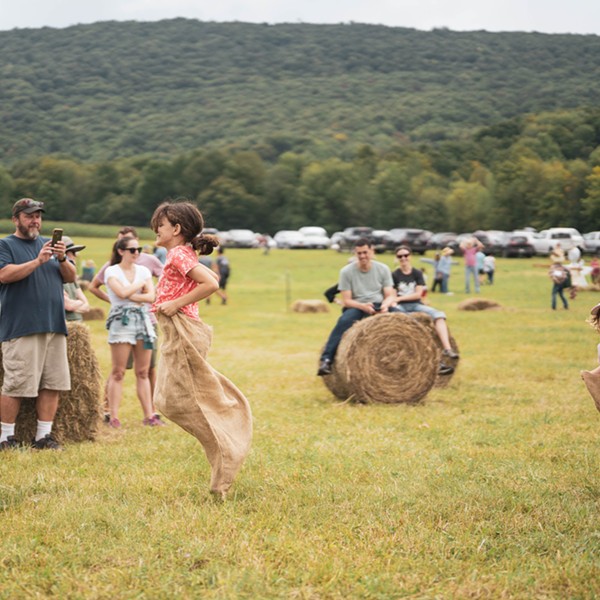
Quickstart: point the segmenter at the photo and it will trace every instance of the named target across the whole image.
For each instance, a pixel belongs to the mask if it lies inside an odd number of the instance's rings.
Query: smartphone
[[[56,243],[62,239],[63,231],[63,229],[59,228],[55,228],[53,231],[52,237],[51,246],[55,246]]]

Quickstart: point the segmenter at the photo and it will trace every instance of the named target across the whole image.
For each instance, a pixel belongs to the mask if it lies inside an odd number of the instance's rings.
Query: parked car
[[[255,233],[248,229],[230,229],[224,238],[226,246],[237,248],[254,248],[258,246],[258,242]]]
[[[305,248],[305,240],[304,236],[300,231],[294,230],[281,230],[276,233],[273,238],[278,248],[289,249]]]
[[[360,226],[358,227],[349,227],[345,229],[337,242],[340,250],[352,250],[356,241],[360,238],[366,238],[372,241],[372,236],[373,228],[369,227]]]
[[[584,246],[583,251],[590,254],[598,254],[600,251],[600,231],[596,231],[583,234]]]
[[[408,245],[413,253],[425,254],[428,241],[433,234],[431,231],[421,229],[399,228],[394,228],[389,231],[388,249],[394,251],[397,246],[402,245]]]
[[[326,230],[324,228],[315,226],[306,226],[300,228],[299,231],[304,237],[306,248],[312,248],[323,249],[331,247],[331,241],[327,234]]]
[[[434,233],[429,239],[427,243],[427,249],[438,250],[452,245],[456,238],[458,234],[451,232],[441,232],[437,233]]]
[[[512,234],[513,233],[500,230],[485,230],[484,232],[488,237],[491,245],[494,249],[494,253],[497,253],[498,255],[502,254],[502,251],[508,243],[508,242]]]
[[[535,236],[530,232],[514,232],[509,237],[508,241],[501,254],[505,257],[531,257],[535,255],[535,248],[533,242]]]
[[[383,253],[390,248],[390,235],[389,231],[385,230],[373,230],[371,234],[371,239],[374,249],[375,253]]]
[[[534,243],[537,254],[544,255],[549,255],[556,244],[559,243],[564,251],[568,252],[571,248],[578,247],[582,252],[585,246],[583,238],[579,232],[575,228],[558,227],[541,231],[536,236]]]

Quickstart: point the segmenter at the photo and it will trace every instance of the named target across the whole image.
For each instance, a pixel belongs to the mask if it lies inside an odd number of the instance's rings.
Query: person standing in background
[[[460,247],[463,253],[464,264],[465,268],[465,291],[468,295],[470,292],[470,280],[472,275],[474,286],[475,293],[479,293],[480,289],[479,279],[479,275],[477,271],[477,252],[483,248],[483,244],[474,236],[460,242]]]
[[[215,271],[219,277],[219,288],[216,293],[221,299],[221,304],[223,305],[227,304],[228,296],[226,290],[228,279],[230,275],[230,266],[229,259],[224,254],[224,248],[219,245],[217,252],[217,258],[215,261]]]

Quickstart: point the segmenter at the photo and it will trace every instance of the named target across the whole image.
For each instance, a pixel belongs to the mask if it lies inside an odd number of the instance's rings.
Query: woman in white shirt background
[[[108,382],[108,400],[110,416],[109,425],[115,428],[122,426],[118,417],[118,412],[122,397],[123,380],[129,355],[133,351],[137,395],[144,415],[143,425],[157,425],[163,423],[155,423],[150,384],[148,376],[153,345],[156,337],[149,315],[149,304],[155,300],[155,291],[151,273],[146,267],[136,264],[141,251],[138,241],[131,237],[124,237],[115,244],[110,264],[105,273],[105,281],[111,306],[106,326],[109,332],[109,343],[111,350],[112,367]]]

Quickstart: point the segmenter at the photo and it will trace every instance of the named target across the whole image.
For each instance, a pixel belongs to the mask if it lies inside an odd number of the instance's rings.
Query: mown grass
[[[462,298],[462,269],[456,266],[450,283],[455,296],[430,296],[445,311],[461,352],[460,366],[448,388],[433,390],[420,406],[355,405],[334,400],[315,374],[318,352],[337,316],[336,309],[327,314],[298,314],[287,310],[291,299],[318,298],[335,279],[347,256],[325,251],[280,251],[228,250],[232,269],[230,304],[201,304],[201,315],[216,331],[210,361],[244,390],[252,405],[255,422],[254,447],[226,503],[213,503],[208,492],[209,467],[198,443],[174,425],[159,429],[143,429],[131,372],[127,376],[121,432],[103,430],[97,442],[67,446],[65,453],[7,452],[0,457],[1,564],[0,597],[13,598],[491,598],[595,598],[600,592],[600,501],[599,416],[579,377],[579,369],[594,367],[597,335],[584,321],[597,299],[593,293],[581,293],[568,311],[550,311],[550,286],[543,260],[498,260],[497,282],[480,295],[500,302],[503,311],[463,312],[455,308]],[[108,371],[109,357],[103,322],[89,323],[104,373]],[[93,257],[99,265],[108,253],[107,239],[75,239],[89,246],[80,257]],[[391,265],[390,254],[378,258]]]

